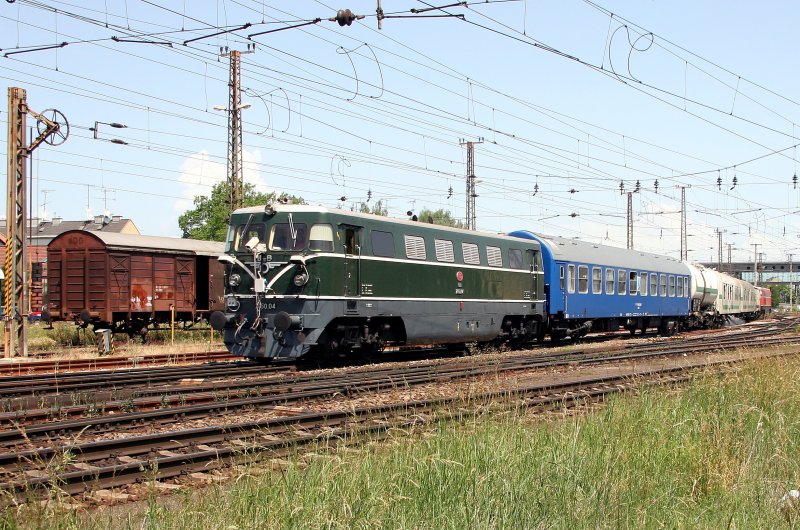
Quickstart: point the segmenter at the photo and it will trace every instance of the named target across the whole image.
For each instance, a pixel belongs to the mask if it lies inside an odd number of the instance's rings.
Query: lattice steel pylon
[[[243,205],[244,194],[243,175],[242,146],[241,104],[240,83],[241,51],[229,51],[230,63],[229,96],[229,105],[228,109],[229,119],[228,172],[228,181],[230,189],[230,207],[232,212]]]
[[[52,145],[59,145],[65,141],[69,133],[69,125],[61,113],[53,109],[47,110],[40,114],[28,108],[26,100],[26,92],[23,88],[8,87],[8,151],[6,239],[4,270],[5,274],[4,297],[4,334],[5,356],[11,356],[16,353],[27,357],[27,320],[29,307],[27,283],[28,271],[27,249],[25,231],[27,218],[26,201],[27,196],[26,175],[27,160],[32,151],[44,141]],[[37,118],[38,137],[28,145],[24,145],[27,113]]]
[[[467,164],[466,187],[466,228],[469,230],[476,230],[476,200],[477,195],[476,190],[476,178],[474,168],[474,147],[475,143],[483,143],[482,137],[478,142],[468,141],[463,141],[459,144],[467,146]]]

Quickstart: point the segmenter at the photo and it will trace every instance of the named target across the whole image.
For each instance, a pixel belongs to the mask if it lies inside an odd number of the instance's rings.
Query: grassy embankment
[[[285,471],[260,473],[246,468],[237,482],[166,497],[155,496],[135,509],[70,513],[57,515],[43,508],[6,514],[0,527],[85,528],[179,528],[183,529],[294,528],[773,528],[787,525],[778,503],[784,492],[800,485],[800,373],[797,358],[757,362],[725,378],[711,375],[680,389],[647,389],[641,395],[616,396],[604,407],[588,415],[529,417],[524,410],[441,425],[415,436],[399,436],[351,450],[293,459]]]
[[[172,336],[169,327],[149,331],[145,342],[139,337],[130,337],[124,333],[114,334],[114,350],[125,355],[138,354],[150,354],[172,352],[218,350],[224,349],[220,334],[215,332],[211,343],[211,329],[207,326],[183,329],[178,325],[174,335],[174,346],[171,346]],[[97,340],[92,327],[81,328],[69,322],[54,323],[52,330],[40,322],[35,322],[28,325],[28,349],[30,353],[59,351],[66,356],[78,356],[95,355],[97,351]],[[0,341],[3,337],[5,331],[0,325]]]

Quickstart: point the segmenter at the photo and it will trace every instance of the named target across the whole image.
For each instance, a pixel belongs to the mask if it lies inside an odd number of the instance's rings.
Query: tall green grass
[[[319,452],[315,458],[295,457],[285,471],[271,472],[177,497],[153,498],[142,508],[113,518],[101,512],[58,515],[37,510],[7,513],[0,526],[12,528],[30,522],[52,528],[246,529],[265,528],[559,528],[772,528],[789,526],[779,508],[779,499],[787,490],[800,487],[800,372],[795,358],[754,363],[739,372],[722,377],[710,375],[684,387],[648,389],[638,395],[616,396],[605,406],[589,414],[534,417],[521,410],[454,423],[443,423],[412,436],[398,435],[384,441],[337,453]]]

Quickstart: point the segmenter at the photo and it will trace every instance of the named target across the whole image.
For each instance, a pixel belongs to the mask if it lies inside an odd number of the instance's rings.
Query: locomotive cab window
[[[648,273],[642,271],[639,275],[639,288],[641,296],[648,296]]]
[[[395,252],[393,234],[389,232],[373,230],[371,232],[372,253],[374,256],[385,257],[395,257]]]
[[[345,227],[345,253],[349,255],[355,255],[360,254],[360,246],[358,238],[358,228],[354,227]]]
[[[610,268],[606,268],[605,272],[606,294],[611,295],[615,294],[615,270]]]
[[[584,265],[580,265],[578,268],[578,289],[579,293],[584,294],[588,293],[588,266]]]
[[[513,269],[524,269],[525,267],[523,259],[522,250],[518,249],[509,249],[508,255],[509,257],[509,267]]]
[[[617,285],[618,289],[617,294],[621,295],[625,295],[626,293],[627,281],[626,277],[627,277],[625,270],[620,269],[618,272],[618,278]]]
[[[309,238],[309,250],[320,252],[331,252],[334,248],[333,230],[330,224],[316,224],[311,227]]]
[[[238,252],[244,252],[248,251],[246,244],[254,238],[255,238],[260,242],[265,242],[265,225],[261,223],[247,223],[237,227],[234,238],[234,249]]]
[[[308,232],[307,225],[303,223],[278,223],[272,226],[269,237],[269,250],[283,250],[298,251],[305,249]]]

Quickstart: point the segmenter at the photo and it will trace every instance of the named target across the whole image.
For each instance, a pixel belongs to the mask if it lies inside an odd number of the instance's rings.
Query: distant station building
[[[29,291],[31,311],[41,311],[43,304],[43,296],[46,291],[47,263],[47,247],[51,240],[62,233],[71,230],[83,230],[91,232],[108,232],[140,235],[139,231],[132,220],[116,215],[98,215],[91,219],[79,221],[69,221],[59,217],[55,217],[51,220],[39,219],[35,218],[30,220],[26,240],[29,245],[29,260],[32,265],[27,275],[31,282]],[[0,241],[5,249],[6,237],[6,219],[0,219]]]

